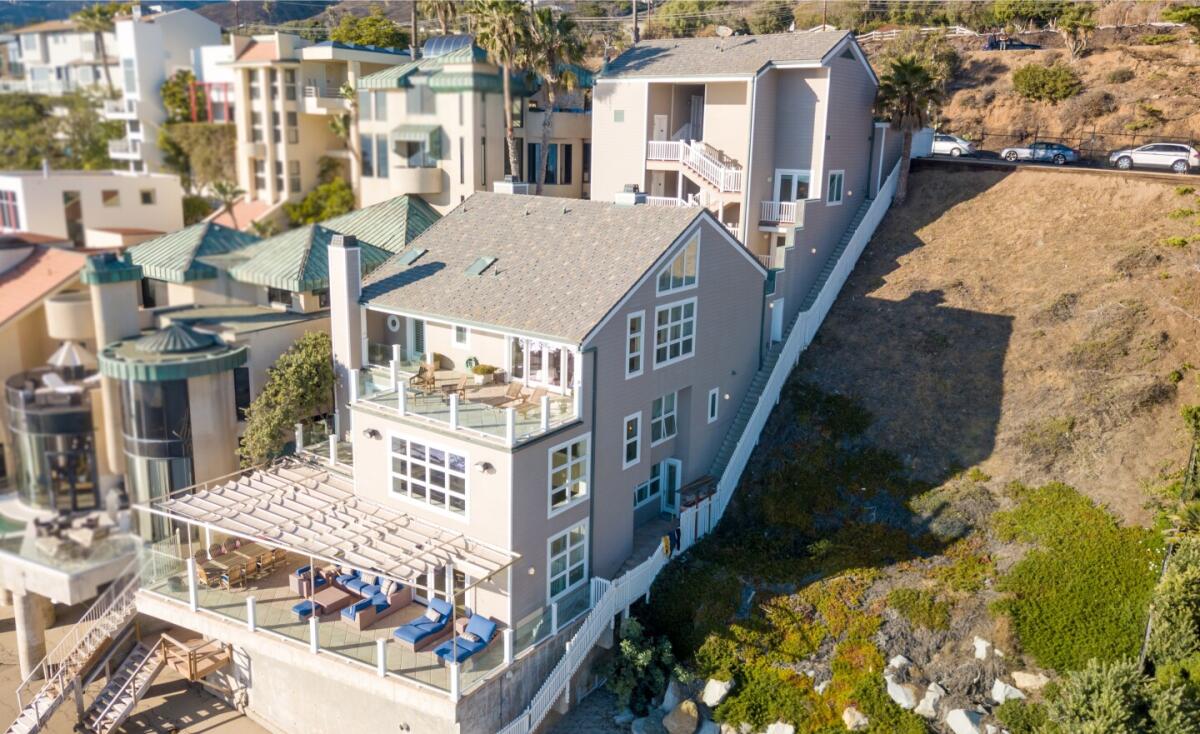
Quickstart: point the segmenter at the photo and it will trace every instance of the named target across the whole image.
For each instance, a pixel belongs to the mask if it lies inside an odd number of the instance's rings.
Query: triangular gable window
[[[662,294],[687,289],[695,286],[698,278],[698,252],[699,234],[697,233],[688,244],[684,246],[672,261],[659,272],[657,283],[657,293]]]

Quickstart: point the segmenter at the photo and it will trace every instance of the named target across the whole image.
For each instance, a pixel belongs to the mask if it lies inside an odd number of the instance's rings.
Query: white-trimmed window
[[[643,363],[645,319],[645,311],[638,311],[627,316],[626,357],[625,373],[627,379],[643,374]]]
[[[677,393],[672,392],[655,399],[652,404],[651,415],[651,446],[654,446],[675,436],[677,431]]]
[[[642,506],[659,497],[662,487],[662,475],[663,463],[659,462],[651,467],[650,479],[636,486],[634,492],[635,508]]]
[[[707,423],[715,422],[718,418],[720,394],[719,388],[713,388],[708,392],[707,407]]]
[[[640,461],[641,419],[641,412],[626,417],[624,423],[623,448],[623,468],[628,468],[635,465]]]
[[[689,357],[693,354],[695,343],[695,317],[696,299],[692,298],[658,307],[655,312],[655,341],[654,364],[655,368],[673,363]]]
[[[465,516],[467,511],[467,474],[468,460],[465,455],[393,434],[390,438],[391,464],[391,494],[457,515]]]
[[[590,451],[589,446],[589,436],[583,436],[549,449],[549,507],[552,514],[569,506],[587,495]]]
[[[587,582],[586,523],[580,524],[549,540],[548,547],[548,592],[549,600],[553,601]]]
[[[468,327],[459,325],[454,325],[453,330],[453,342],[455,346],[462,347],[467,347],[469,344],[470,331]]]
[[[696,286],[698,271],[698,251],[699,235],[697,232],[689,243],[683,247],[670,264],[660,271],[657,282],[657,294],[664,294],[687,289]]]
[[[843,200],[844,179],[845,173],[839,169],[838,171],[830,171],[828,179],[828,185],[826,193],[826,201],[828,205],[840,205]]]

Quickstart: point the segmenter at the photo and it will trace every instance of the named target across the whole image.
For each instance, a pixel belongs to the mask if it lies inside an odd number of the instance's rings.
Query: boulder
[[[1012,672],[1012,677],[1017,688],[1027,691],[1032,691],[1039,690],[1050,682],[1050,678],[1041,673],[1028,672],[1024,671]]]
[[[698,730],[697,729],[697,734],[722,734],[724,727],[720,726],[713,721],[706,720],[702,721]]]
[[[869,718],[853,706],[848,706],[843,712],[842,717],[843,723],[847,730],[852,731],[858,731],[865,730],[869,725]]]
[[[662,725],[669,734],[694,734],[699,724],[700,714],[696,703],[689,699],[682,701],[662,719]]]
[[[777,721],[766,728],[766,734],[795,734],[795,727],[792,725],[781,721]]]
[[[890,669],[901,670],[907,668],[912,662],[902,655],[896,655],[889,660],[885,669]]]
[[[999,728],[991,724],[987,724],[985,727],[985,734],[999,734]]]
[[[740,729],[729,724],[721,724],[720,729],[720,734],[741,734]]]
[[[904,710],[910,710],[916,707],[918,701],[917,694],[917,690],[914,685],[905,683],[898,683],[891,675],[885,674],[886,688],[888,694],[891,699]]]
[[[819,695],[823,695],[824,691],[827,689],[830,684],[831,680],[825,680],[814,685],[814,691]]]
[[[997,703],[1001,704],[1009,700],[1016,699],[1024,699],[1025,695],[1020,690],[997,679],[993,683],[991,691],[991,697]]]
[[[671,678],[664,693],[662,703],[659,708],[664,712],[669,712],[676,708],[687,696],[682,686],[673,678]]]
[[[988,641],[977,636],[973,640],[975,658],[981,660],[986,660],[991,652],[992,644]]]
[[[667,731],[656,714],[652,714],[651,716],[635,719],[631,724],[630,728],[631,734],[666,734]]]
[[[981,722],[982,720],[982,714],[973,711],[969,711],[962,709],[954,709],[949,712],[945,719],[945,724],[953,734],[982,734]]]
[[[733,681],[722,681],[714,679],[708,679],[702,692],[701,697],[702,702],[710,708],[714,708],[722,703],[733,687]]]
[[[941,686],[935,682],[930,684],[927,688],[923,697],[914,710],[915,713],[925,718],[934,719],[937,717],[938,706],[941,700],[946,694],[946,690]]]

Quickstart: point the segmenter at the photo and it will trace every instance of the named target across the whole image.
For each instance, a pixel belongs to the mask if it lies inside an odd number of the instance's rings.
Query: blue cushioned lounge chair
[[[480,615],[474,615],[469,620],[463,634],[456,637],[440,645],[434,652],[439,658],[448,663],[461,663],[487,647],[495,636],[497,627],[496,623]],[[466,634],[474,635],[478,640],[467,639]]]
[[[439,638],[449,627],[451,620],[452,607],[449,602],[439,599],[431,599],[427,607],[440,615],[439,620],[432,620],[423,615],[396,629],[393,634],[399,643],[406,645],[415,651]]]

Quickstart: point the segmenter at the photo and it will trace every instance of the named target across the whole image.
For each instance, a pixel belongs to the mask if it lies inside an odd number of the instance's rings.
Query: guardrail
[[[682,154],[682,149],[685,144],[684,142],[672,140],[665,141],[655,140],[648,141],[647,157],[649,160],[662,161],[679,161]]]
[[[645,197],[645,205],[652,206],[673,208],[676,207],[689,207],[697,205],[695,201],[690,199],[686,200],[677,197],[657,196],[648,196]]]
[[[727,166],[705,151],[700,143],[694,141],[690,143],[680,143],[681,151],[680,161],[722,192],[738,192],[742,191],[743,170]]]
[[[764,222],[787,223],[793,223],[796,221],[797,209],[796,201],[762,201],[760,205],[760,221]]]

